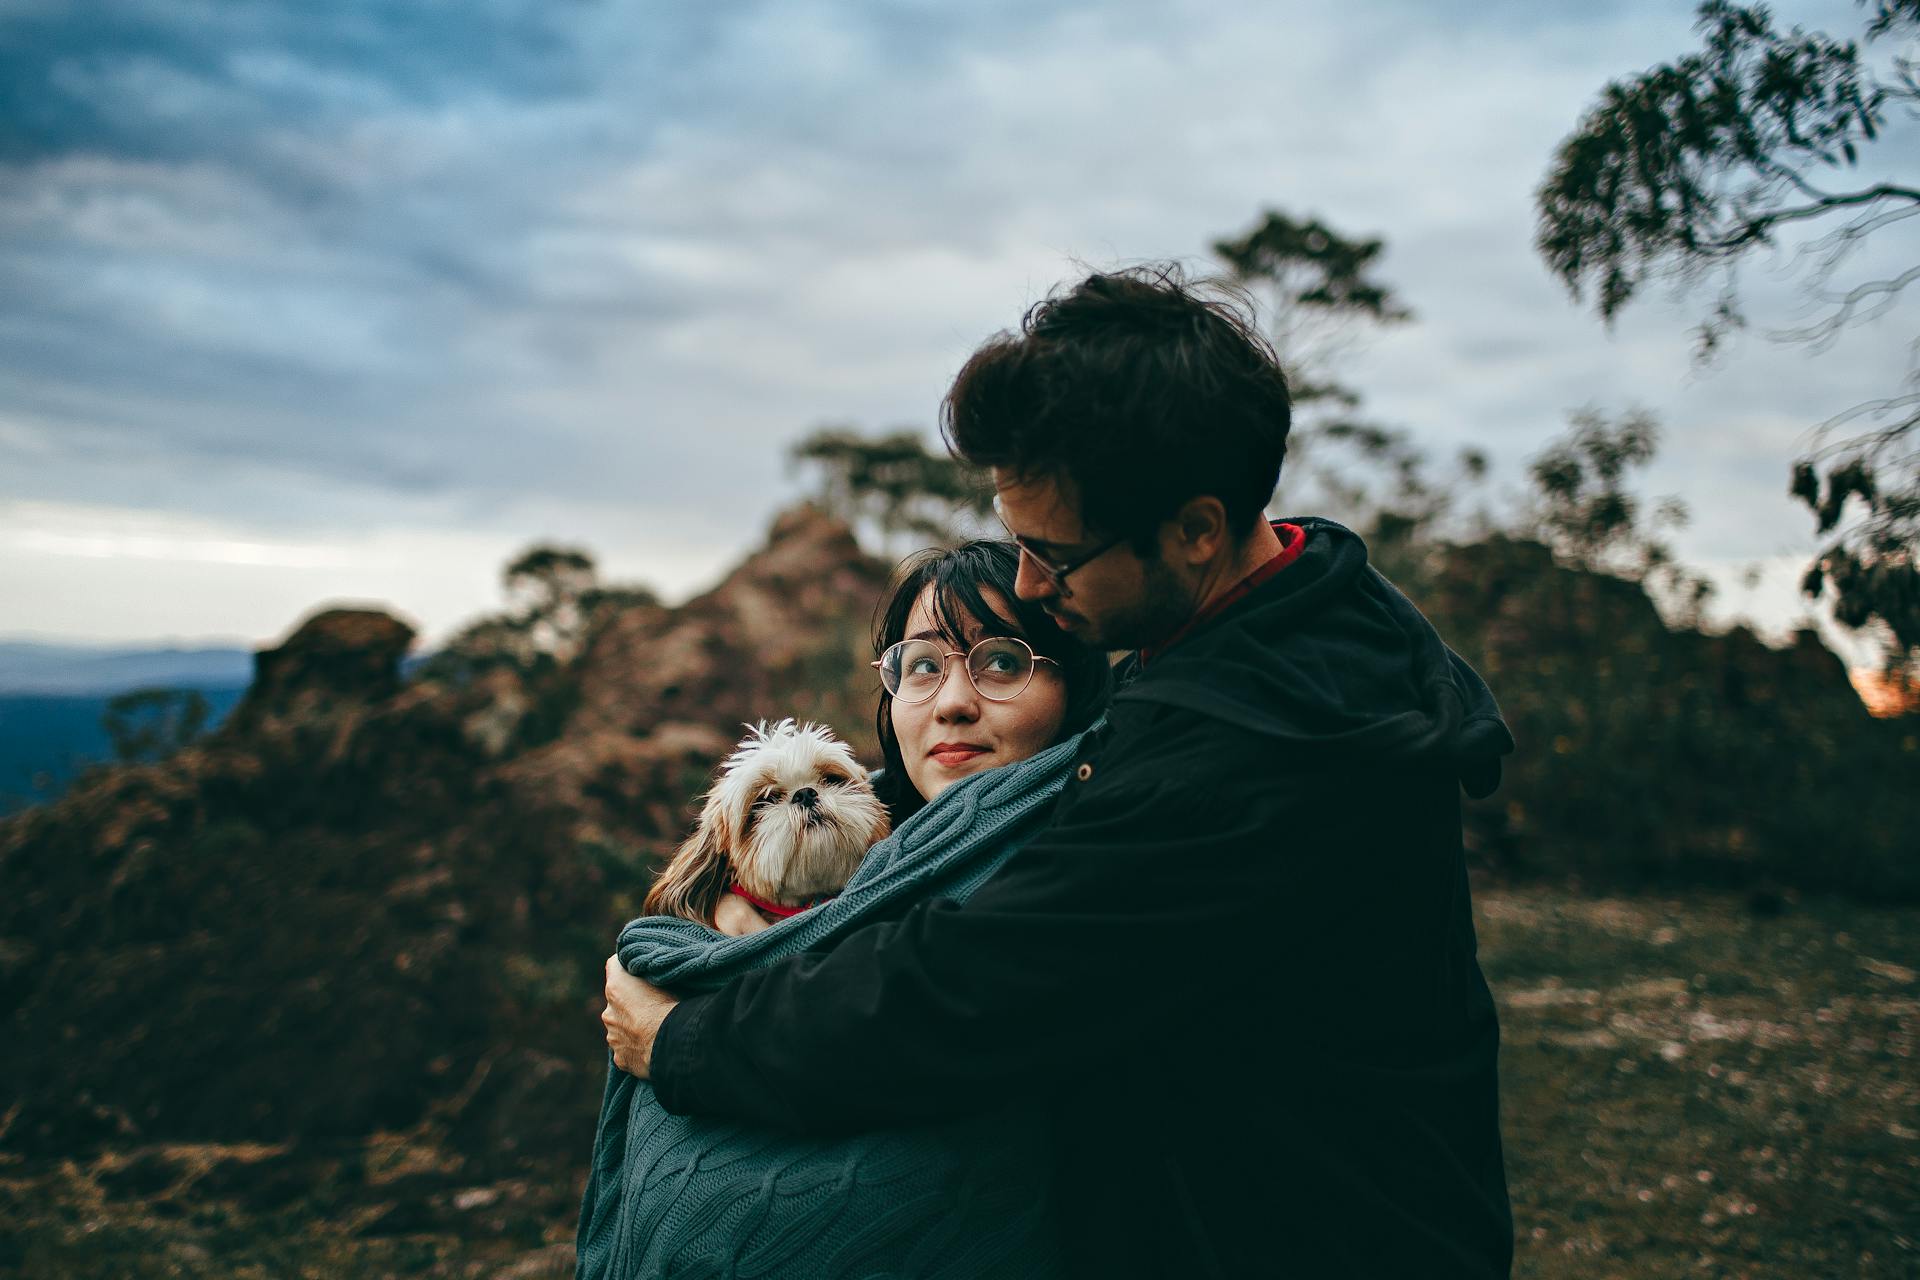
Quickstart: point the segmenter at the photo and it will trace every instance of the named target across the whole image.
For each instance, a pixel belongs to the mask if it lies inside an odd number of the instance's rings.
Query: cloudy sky
[[[1648,487],[1685,496],[1696,518],[1679,543],[1691,561],[1725,577],[1758,562],[1764,583],[1728,599],[1778,629],[1801,611],[1790,585],[1813,542],[1807,517],[1783,495],[1786,464],[1807,427],[1882,385],[1906,357],[1898,324],[1863,327],[1822,358],[1752,339],[1707,374],[1688,364],[1689,308],[1655,295],[1607,332],[1551,279],[1531,250],[1532,196],[1554,147],[1606,81],[1694,48],[1689,4],[1297,0],[680,3],[579,0],[253,0],[13,0],[0,20],[0,635],[108,640],[273,639],[325,600],[378,601],[418,623],[430,642],[496,601],[499,566],[535,538],[586,544],[610,576],[681,596],[712,581],[800,491],[784,447],[820,422],[929,426],[947,379],[973,345],[1082,265],[1188,258],[1275,207],[1388,241],[1382,272],[1418,318],[1356,352],[1345,372],[1375,412],[1438,449],[1484,444],[1508,485],[1574,407],[1653,409],[1669,435]],[[1855,5],[1809,0],[1775,6],[1783,18],[1839,32],[1858,29]],[[1792,320],[1793,296],[1762,270],[1754,282]]]

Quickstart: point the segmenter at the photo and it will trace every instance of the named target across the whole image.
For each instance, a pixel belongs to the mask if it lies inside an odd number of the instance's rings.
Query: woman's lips
[[[929,758],[947,767],[958,767],[988,752],[988,748],[966,744],[943,744],[935,746],[929,753]]]

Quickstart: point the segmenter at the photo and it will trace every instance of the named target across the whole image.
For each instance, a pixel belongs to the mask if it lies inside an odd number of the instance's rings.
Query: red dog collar
[[[785,919],[797,915],[820,903],[838,895],[833,894],[821,895],[800,906],[788,906],[761,898],[747,891],[736,882],[730,885],[728,891],[744,899],[763,912]]]

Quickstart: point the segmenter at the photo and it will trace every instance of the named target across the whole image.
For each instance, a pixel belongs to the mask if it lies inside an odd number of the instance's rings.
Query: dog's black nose
[[[811,810],[817,805],[819,797],[817,791],[812,788],[802,788],[792,793],[791,801]]]

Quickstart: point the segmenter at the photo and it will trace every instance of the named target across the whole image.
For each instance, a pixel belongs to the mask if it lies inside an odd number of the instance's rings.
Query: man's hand
[[[616,1067],[640,1079],[649,1079],[653,1043],[662,1022],[678,1002],[663,991],[627,973],[616,954],[606,960],[605,1007],[601,1017]]]

